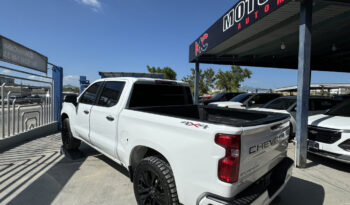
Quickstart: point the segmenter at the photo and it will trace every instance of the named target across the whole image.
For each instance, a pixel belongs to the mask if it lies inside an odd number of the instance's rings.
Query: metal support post
[[[59,127],[60,129],[60,117],[62,106],[62,101],[63,81],[63,69],[64,68],[55,66],[52,68],[53,86],[53,93],[51,93],[53,102],[53,108],[51,108],[51,111],[53,111],[53,120],[58,122]]]
[[[4,82],[1,86],[1,112],[2,110],[1,117],[1,121],[2,131],[1,129],[2,133],[2,138],[5,138],[5,108],[4,110],[5,102],[5,85],[6,85]]]
[[[7,95],[7,137],[10,137],[10,123],[11,125],[10,120],[10,112],[11,96],[12,92],[10,90]]]
[[[12,135],[15,135],[15,113],[16,99],[14,99],[12,103]]]
[[[297,144],[296,151],[296,166],[300,168],[305,168],[307,163],[307,145],[308,123],[309,98],[310,94],[311,64],[311,43],[312,35],[311,37],[312,25],[312,8],[313,0],[301,0],[300,15],[299,40],[298,74],[298,88],[297,107],[296,122],[297,120],[296,133]]]
[[[195,78],[194,93],[194,103],[197,104],[198,104],[199,87],[199,62],[196,62],[195,73]]]

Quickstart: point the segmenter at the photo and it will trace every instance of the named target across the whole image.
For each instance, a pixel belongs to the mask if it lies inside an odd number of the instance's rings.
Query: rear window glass
[[[209,99],[213,100],[217,100],[221,99],[224,95],[226,93],[219,93],[215,95],[211,98]]]
[[[229,101],[236,102],[241,102],[241,103],[248,99],[251,95],[252,94],[240,94],[236,96]]]
[[[279,95],[265,94],[257,94],[257,95],[253,97],[252,101],[255,101],[255,104],[265,104],[270,101],[278,97],[279,97]]]
[[[296,99],[280,98],[278,99],[277,99],[265,105],[264,108],[274,109],[279,110],[288,110],[294,103],[295,105]]]
[[[132,95],[130,100],[129,107],[142,107],[157,106],[180,105],[186,105],[193,104],[190,88],[185,86],[176,85],[156,84],[144,84],[138,83],[134,85]]]

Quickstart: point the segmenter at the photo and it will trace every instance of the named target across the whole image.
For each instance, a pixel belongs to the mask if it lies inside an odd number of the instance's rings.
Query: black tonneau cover
[[[128,109],[139,111],[162,115],[165,115],[171,117],[184,118],[189,120],[193,120],[211,123],[218,124],[222,124],[239,127],[244,127],[255,126],[259,125],[268,124],[288,119],[290,116],[287,114],[274,113],[249,110],[240,109],[222,108],[215,108],[207,106],[199,105],[183,105],[179,106],[166,106],[144,107],[134,107]]]

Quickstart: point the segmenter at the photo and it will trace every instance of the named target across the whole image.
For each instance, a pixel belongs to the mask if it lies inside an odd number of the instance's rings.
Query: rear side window
[[[94,104],[96,101],[97,94],[98,90],[102,83],[103,82],[98,82],[94,84],[89,87],[84,93],[80,99],[79,103],[90,104]]]
[[[125,82],[115,82],[109,81],[111,82],[106,82],[102,90],[101,95],[99,99],[98,104],[100,106],[111,107],[117,104],[119,100],[121,94],[125,84]]]
[[[334,101],[330,100],[326,100],[318,99],[320,100],[315,100],[313,101],[314,107],[313,106],[314,110],[326,110],[331,108],[335,106],[337,104]]]
[[[255,101],[255,104],[265,104],[270,101],[280,96],[278,95],[268,95],[266,94],[260,95],[259,94],[255,96],[255,98],[254,96],[252,100]]]
[[[269,103],[264,106],[264,108],[267,108],[281,110],[287,110],[293,105],[296,103],[296,99],[283,98],[280,98],[276,99]]]
[[[178,85],[156,84],[142,84],[138,83],[134,85],[132,95],[130,100],[129,107],[141,107],[156,106],[179,105],[186,105],[193,104],[190,88],[185,86]]]

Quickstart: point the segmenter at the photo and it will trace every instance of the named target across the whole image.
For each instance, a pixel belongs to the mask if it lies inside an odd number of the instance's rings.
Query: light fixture
[[[334,43],[332,46],[332,50],[334,53],[337,49],[336,45]]]
[[[285,50],[286,48],[286,46],[284,42],[282,40],[281,46],[281,50]]]

